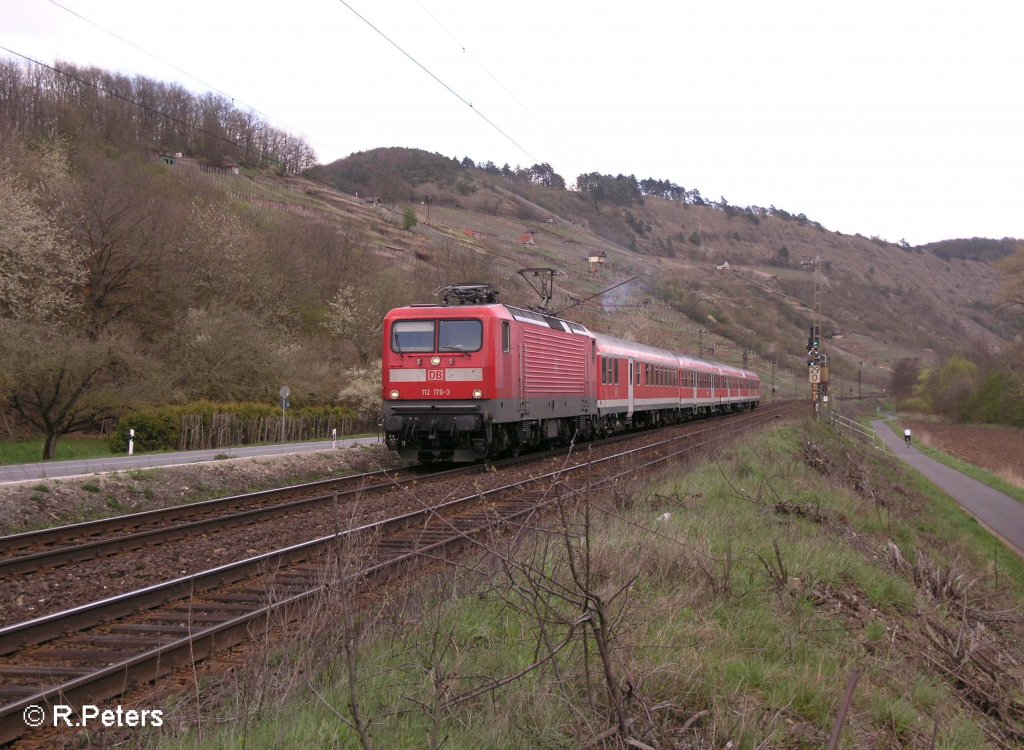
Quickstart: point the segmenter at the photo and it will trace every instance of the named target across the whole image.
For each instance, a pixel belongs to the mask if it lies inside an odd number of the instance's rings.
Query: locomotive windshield
[[[482,323],[478,320],[441,320],[439,327],[439,351],[461,351],[465,352],[478,351],[482,345]]]
[[[397,321],[392,325],[391,340],[391,349],[397,353],[454,352],[470,352],[479,351],[482,346],[482,323],[478,320],[433,320]]]
[[[391,344],[392,348],[396,353],[411,352],[434,352],[435,328],[435,321],[418,321],[397,321],[392,325]]]

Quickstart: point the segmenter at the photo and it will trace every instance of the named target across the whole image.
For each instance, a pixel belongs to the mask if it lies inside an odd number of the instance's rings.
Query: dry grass
[[[344,634],[354,632],[342,597],[294,628],[287,648],[270,649],[250,679],[249,700],[262,695],[263,710],[243,714],[241,702],[225,701],[238,725],[205,722],[208,729],[162,745],[181,747],[359,746],[351,708],[357,695],[374,747],[516,748],[557,747],[623,748],[622,725],[639,746],[701,749],[729,747],[825,747],[852,670],[861,670],[843,733],[843,747],[926,747],[937,730],[938,746],[952,750],[1010,746],[1024,735],[1022,622],[1008,614],[1024,599],[1024,573],[1007,574],[1015,562],[995,559],[987,541],[950,521],[957,515],[933,504],[887,460],[822,430],[811,433],[768,433],[684,475],[664,476],[646,490],[587,497],[591,525],[572,513],[531,522],[532,534],[511,545],[493,545],[500,557],[458,561],[457,566],[397,583],[359,611],[357,670],[345,656]],[[602,619],[610,660],[603,666],[593,637],[584,638],[583,615]],[[565,553],[571,548],[577,566],[573,575]]]
[[[1017,487],[1024,489],[1024,474],[1012,469],[1007,468],[997,471],[995,474],[1008,483]]]

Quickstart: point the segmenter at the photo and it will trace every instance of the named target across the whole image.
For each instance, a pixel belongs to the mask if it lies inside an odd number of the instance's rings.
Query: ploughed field
[[[1011,429],[968,425],[940,424],[913,421],[910,425],[916,440],[975,465],[1005,476],[1016,476],[1018,485],[1024,479],[1024,431]]]

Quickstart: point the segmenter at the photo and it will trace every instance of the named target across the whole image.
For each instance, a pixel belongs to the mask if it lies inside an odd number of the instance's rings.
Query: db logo
[[[444,371],[439,369],[435,370],[427,370],[427,377],[428,381],[440,381],[444,380]]]

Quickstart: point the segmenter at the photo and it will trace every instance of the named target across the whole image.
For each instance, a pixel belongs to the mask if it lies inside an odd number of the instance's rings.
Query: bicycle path
[[[872,420],[872,425],[883,442],[892,452],[894,456],[912,467],[945,492],[987,528],[1009,545],[1020,555],[1024,556],[1024,504],[1007,495],[929,457],[913,446],[905,446],[903,436],[896,434],[888,424],[881,420]]]
[[[355,445],[380,443],[378,436],[337,440],[335,445],[330,440],[299,443],[290,443],[253,446],[229,447],[217,449],[168,453],[137,454],[130,456],[109,457],[0,466],[0,484],[41,479],[63,478],[108,472],[155,468],[213,461],[222,459],[321,451],[351,447]]]

